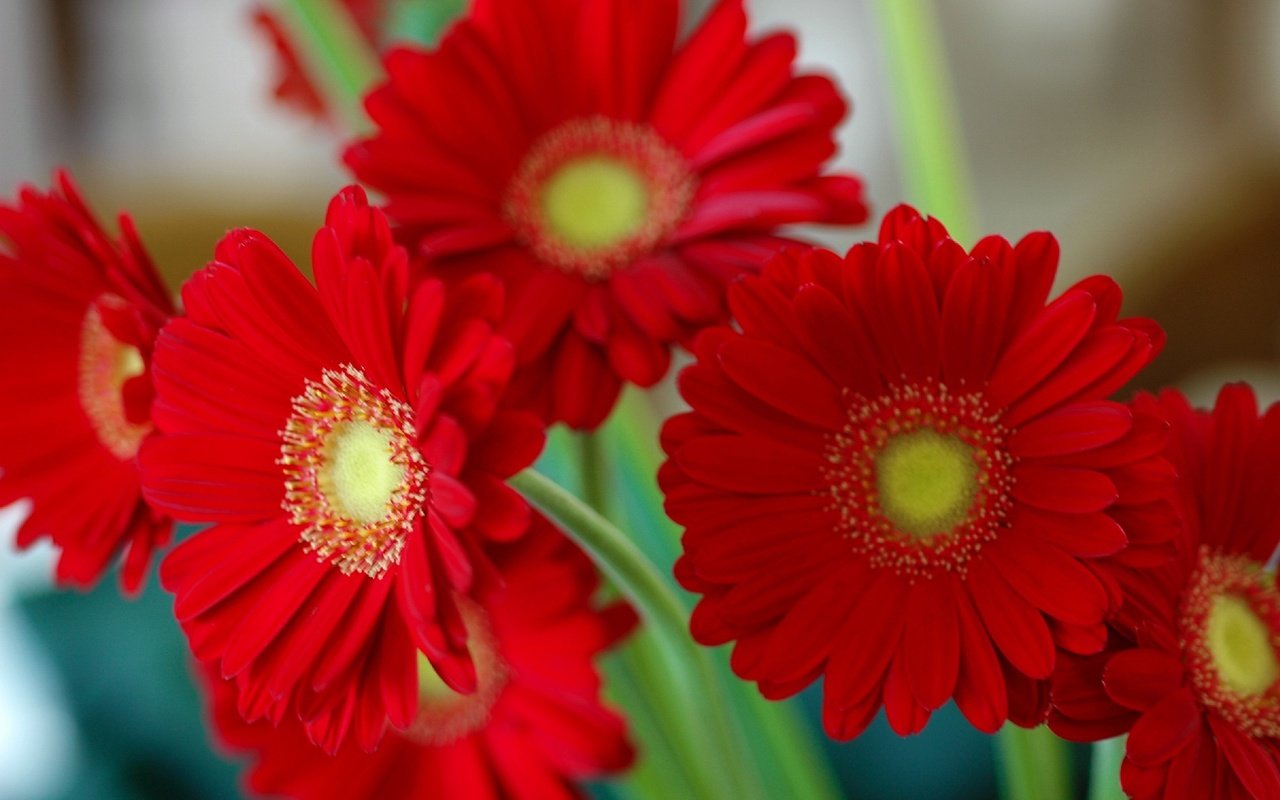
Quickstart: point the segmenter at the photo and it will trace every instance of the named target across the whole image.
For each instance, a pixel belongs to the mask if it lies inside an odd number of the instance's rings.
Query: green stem
[[[1126,796],[1120,785],[1119,778],[1120,767],[1124,758],[1126,738],[1122,736],[1098,742],[1093,745],[1090,770],[1089,795],[1090,800],[1123,800]]]
[[[527,470],[514,477],[510,483],[535,506],[559,523],[593,558],[610,579],[637,609],[662,649],[667,673],[687,715],[685,722],[697,734],[689,738],[703,750],[695,761],[704,766],[697,777],[703,797],[759,798],[759,788],[741,781],[742,758],[721,689],[716,681],[708,654],[696,645],[688,635],[685,609],[657,570],[622,532],[572,494],[533,470]]]
[[[363,97],[382,74],[374,48],[363,38],[350,15],[337,0],[282,0],[280,4],[281,17],[290,31],[304,66],[332,109],[351,131],[358,131],[368,124],[362,107]]]
[[[1072,794],[1068,744],[1054,735],[1048,728],[1043,726],[1028,730],[1007,723],[996,737],[999,794],[1007,800],[1071,800]]]
[[[922,212],[938,217],[958,241],[967,242],[972,233],[972,202],[961,123],[949,81],[945,50],[933,2],[929,0],[877,0],[873,5],[879,18],[897,112],[897,124],[900,141],[899,162],[903,171],[906,195]]]
[[[607,498],[605,488],[607,478],[604,454],[604,437],[598,432],[584,432],[577,434],[580,447],[580,459],[579,464],[581,472],[582,500],[589,506],[604,516],[608,516],[611,510],[605,506]]]

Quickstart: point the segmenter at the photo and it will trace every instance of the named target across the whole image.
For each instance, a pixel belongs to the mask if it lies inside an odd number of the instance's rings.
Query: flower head
[[[547,419],[593,429],[610,411],[624,382],[649,387],[667,373],[671,346],[724,317],[724,288],[735,275],[754,271],[786,242],[774,232],[792,223],[857,223],[867,216],[858,179],[822,174],[836,148],[832,134],[847,108],[830,79],[794,72],[795,41],[788,33],[748,39],[742,0],[721,0],[687,41],[676,43],[680,0],[479,0],[434,53],[400,48],[385,58],[389,80],[366,99],[378,133],[348,149],[346,160],[361,180],[387,194],[387,211],[446,281],[489,270],[507,284],[514,299],[502,326],[519,351],[518,392]]]
[[[594,659],[629,631],[635,617],[626,606],[595,607],[591,601],[599,580],[589,560],[539,517],[534,530],[517,544],[495,548],[502,585],[476,601],[462,601],[462,616],[470,632],[478,670],[477,691],[461,696],[440,682],[428,663],[419,664],[419,712],[407,730],[390,734],[375,753],[366,753],[349,743],[331,757],[312,745],[297,721],[285,721],[276,729],[266,722],[245,723],[237,711],[237,690],[212,670],[206,670],[217,732],[230,747],[253,754],[247,783],[253,792],[311,800],[340,796],[396,799],[429,796],[536,798],[580,798],[575,781],[624,769],[633,759],[623,720],[602,704]]]
[[[218,523],[178,546],[162,566],[162,581],[177,594],[176,612],[199,659],[220,661],[222,673],[240,685],[240,710],[248,719],[285,713],[282,696],[296,701],[287,712],[302,719],[313,739],[332,751],[352,728],[360,745],[370,749],[381,736],[385,717],[404,730],[417,714],[417,655],[422,652],[447,685],[465,694],[477,690],[477,662],[471,657],[465,614],[454,597],[483,589],[491,571],[479,542],[518,538],[528,524],[529,507],[502,481],[537,457],[544,433],[535,415],[504,409],[500,399],[515,363],[510,343],[493,333],[503,305],[500,285],[480,277],[446,291],[437,280],[409,285],[406,252],[393,244],[385,218],[353,187],[335,198],[313,248],[314,287],[268,239],[251,230],[232,233],[219,245],[214,263],[192,278],[183,291],[189,317],[166,326],[156,346],[156,422],[163,434],[144,447],[141,457],[147,498],[180,519]]]
[[[60,551],[57,579],[82,587],[91,585],[123,550],[127,550],[120,579],[128,591],[140,588],[153,552],[168,542],[173,526],[168,518],[149,509],[141,497],[135,455],[152,430],[151,356],[156,333],[175,309],[128,216],[120,217],[121,235],[113,239],[101,228],[65,172],[57,175],[51,192],[23,189],[15,206],[0,206],[0,294],[5,306],[0,325],[0,506],[28,497],[33,506],[17,537],[22,548],[47,535]]]
[[[991,236],[967,253],[938,223],[902,206],[887,217],[878,243],[858,244],[844,260],[820,249],[787,253],[730,289],[729,302],[739,327],[710,328],[694,343],[697,362],[680,374],[679,389],[693,411],[669,420],[662,439],[669,459],[660,473],[670,516],[687,528],[677,576],[686,587],[703,595],[692,621],[693,636],[707,645],[736,640],[733,667],[771,697],[788,696],[825,674],[825,726],[837,738],[857,736],[883,705],[895,731],[913,733],[950,697],[977,728],[992,732],[1008,718],[1025,725],[1039,723],[1057,651],[1096,652],[1106,640],[1105,617],[1119,602],[1103,558],[1165,557],[1173,526],[1150,524],[1173,514],[1150,500],[1147,484],[1168,483],[1160,419],[1106,400],[1152,358],[1162,343],[1161,332],[1147,320],[1118,320],[1120,290],[1105,278],[1088,279],[1046,305],[1057,262],[1057,244],[1048,234],[1031,234],[1015,246]]]
[[[1280,593],[1270,561],[1280,543],[1280,512],[1273,499],[1280,486],[1280,406],[1273,406],[1260,419],[1253,392],[1245,385],[1224,387],[1212,412],[1195,411],[1177,391],[1136,398],[1133,407],[1163,413],[1172,425],[1168,452],[1179,476],[1174,496],[1185,521],[1175,560],[1154,568],[1121,570],[1118,575],[1127,600],[1115,620],[1111,645],[1098,656],[1070,659],[1054,680],[1050,727],[1064,737],[1087,742],[1129,732],[1121,778],[1125,789],[1133,798],[1163,798],[1169,785],[1192,797],[1270,798],[1280,796]]]

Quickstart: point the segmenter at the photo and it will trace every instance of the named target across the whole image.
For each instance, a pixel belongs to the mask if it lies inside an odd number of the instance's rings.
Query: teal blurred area
[[[172,598],[162,591],[154,574],[144,594],[133,600],[124,599],[110,580],[88,593],[46,592],[27,596],[16,604],[56,671],[68,711],[74,719],[77,757],[69,775],[63,776],[64,791],[47,800],[214,800],[237,797],[237,764],[215,752],[205,726],[201,700],[190,677],[188,650],[172,613]]]

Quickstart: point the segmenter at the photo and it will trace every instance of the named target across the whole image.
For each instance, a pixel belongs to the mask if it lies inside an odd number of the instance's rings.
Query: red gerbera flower
[[[736,640],[733,668],[771,697],[788,696],[825,674],[825,727],[838,739],[858,735],[883,703],[892,728],[903,734],[922,730],[932,711],[952,697],[976,728],[993,732],[1007,719],[1035,725],[1044,714],[1044,680],[1055,668],[1055,648],[1095,653],[1105,642],[1104,619],[1119,597],[1095,559],[1128,549],[1130,559],[1156,554],[1173,527],[1147,524],[1173,515],[1147,502],[1167,473],[1160,420],[1105,400],[1152,359],[1164,337],[1148,320],[1117,320],[1121,292],[1109,278],[1089,278],[1046,306],[1059,252],[1052,235],[1032,233],[1016,245],[989,236],[968,253],[935,221],[902,206],[887,217],[878,243],[858,244],[844,260],[822,250],[786,254],[730,289],[729,303],[741,329],[711,328],[695,344],[697,363],[681,373],[679,387],[693,410],[666,423],[663,445],[670,457],[660,473],[670,516],[687,528],[677,574],[683,585],[704,595],[691,621],[695,638],[709,645]]]
[[[276,14],[259,5],[253,11],[253,22],[267,39],[275,53],[277,77],[273,95],[280,104],[292,108],[309,117],[319,120],[327,119],[330,112],[307,70],[302,59]],[[361,35],[372,45],[376,45],[385,11],[384,0],[340,0],[341,4],[350,15]]]
[[[1280,798],[1280,598],[1273,569],[1267,566],[1280,543],[1280,509],[1274,500],[1280,489],[1280,406],[1272,406],[1260,420],[1253,391],[1243,384],[1224,388],[1212,413],[1194,411],[1180,393],[1166,390],[1158,400],[1144,395],[1134,402],[1135,409],[1162,411],[1173,425],[1168,454],[1179,474],[1176,497],[1186,523],[1177,558],[1160,568],[1120,572],[1126,603],[1115,622],[1116,634],[1107,653],[1087,659],[1072,659],[1054,680],[1051,727],[1063,737],[1088,742],[1130,732],[1121,776],[1125,790],[1133,797]]]
[[[150,360],[156,332],[175,309],[128,216],[120,216],[121,237],[113,240],[96,221],[67,174],[55,175],[56,187],[45,195],[33,188],[23,188],[16,206],[0,206],[0,295],[5,305],[0,327],[0,506],[28,497],[33,506],[17,537],[22,548],[47,535],[60,550],[57,580],[87,588],[97,579],[124,548],[127,552],[120,578],[125,590],[136,591],[144,579],[152,553],[167,543],[173,529],[169,518],[151,511],[141,498],[135,455],[152,430]]]
[[[275,701],[296,692],[297,710],[315,741],[334,750],[351,727],[366,749],[377,743],[386,715],[401,730],[412,723],[417,707],[415,650],[424,652],[451,687],[469,693],[477,684],[462,617],[452,595],[480,588],[486,565],[477,541],[513,539],[527,527],[529,508],[502,480],[531,463],[541,448],[544,433],[535,415],[499,409],[499,399],[515,362],[511,345],[493,333],[502,305],[501,286],[480,278],[446,293],[437,281],[424,281],[409,291],[407,253],[393,244],[385,218],[353,187],[336,197],[313,248],[314,288],[267,238],[253,231],[233,232],[220,243],[214,263],[188,281],[183,294],[189,318],[166,325],[156,345],[154,418],[164,435],[149,441],[141,454],[146,496],[181,519],[219,523],[178,546],[162,566],[162,582],[177,594],[175,610],[200,660],[220,659],[222,673],[240,682],[240,711],[249,719],[283,711]]]
[[[400,48],[385,58],[390,81],[367,97],[367,109],[381,131],[347,151],[346,160],[361,180],[385,192],[388,212],[446,279],[489,270],[505,282],[514,298],[503,327],[519,351],[519,394],[548,420],[563,420],[577,428],[593,428],[607,416],[624,381],[650,387],[667,372],[671,345],[723,317],[723,288],[735,275],[754,271],[785,242],[773,232],[790,223],[857,223],[867,218],[858,179],[821,174],[836,149],[831,133],[847,109],[830,79],[794,73],[795,40],[787,33],[748,41],[742,0],[721,0],[689,40],[676,47],[680,0],[476,0],[472,14],[454,27],[437,53]]]
[[[497,559],[504,587],[477,602],[461,601],[480,674],[476,693],[461,696],[442,685],[429,665],[419,664],[419,713],[407,731],[390,735],[372,755],[347,744],[332,757],[312,746],[297,722],[245,724],[237,713],[235,687],[208,673],[216,726],[222,739],[233,748],[252,751],[256,762],[249,774],[249,788],[264,795],[320,800],[336,797],[420,798],[437,797],[549,800],[584,796],[572,782],[624,769],[633,759],[623,720],[602,705],[594,659],[631,629],[635,615],[623,604],[597,609],[591,603],[599,580],[589,560],[543,521],[522,541],[499,552]]]

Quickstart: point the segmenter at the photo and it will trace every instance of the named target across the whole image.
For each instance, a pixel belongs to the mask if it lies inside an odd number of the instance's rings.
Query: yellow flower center
[[[829,509],[854,551],[868,558],[872,566],[889,568],[913,580],[966,571],[969,560],[1003,531],[1011,504],[1011,457],[1003,447],[1007,433],[980,394],[954,394],[943,383],[929,381],[891,387],[880,397],[866,397],[850,393],[846,396],[848,419],[845,427],[828,435],[824,453]]]
[[[344,574],[359,572],[378,579],[399,560],[403,547],[428,502],[429,466],[417,448],[412,408],[385,389],[375,388],[360,369],[346,364],[339,370],[326,370],[319,380],[307,380],[303,393],[293,399],[293,412],[281,433],[281,454],[278,462],[283,471],[285,494],[282,504],[291,521],[301,528],[300,537],[307,549],[336,565]]]
[[[551,130],[533,143],[507,189],[504,212],[520,240],[542,261],[590,281],[598,281],[654,249],[677,227],[686,214],[694,194],[694,179],[682,155],[647,126],[601,117],[575,119]]]
[[[966,519],[977,493],[978,466],[974,456],[974,449],[959,437],[940,434],[930,428],[891,436],[875,458],[876,484],[882,511],[898,529],[917,537],[926,538],[951,530]]]
[[[373,523],[385,518],[391,510],[391,499],[404,482],[405,468],[395,460],[395,431],[377,427],[366,420],[338,423],[325,439],[325,464],[319,475],[320,490],[337,510],[356,522]]]
[[[1274,575],[1245,555],[1224,553],[1202,546],[1180,603],[1180,638],[1191,681],[1204,707],[1211,708],[1241,730],[1255,737],[1280,738],[1280,660],[1275,649],[1280,642],[1280,597],[1275,588]]]
[[[152,430],[150,422],[134,423],[129,420],[122,389],[130,379],[145,374],[146,362],[137,347],[120,341],[106,327],[99,306],[125,307],[125,300],[114,295],[105,295],[97,300],[87,311],[81,330],[79,393],[81,404],[100,442],[119,459],[128,460],[135,456],[143,440]]]
[[[1234,691],[1242,695],[1255,696],[1263,694],[1280,678],[1280,662],[1277,658],[1270,630],[1247,601],[1237,595],[1223,594],[1214,599],[1207,618],[1206,629],[1206,644],[1221,680]]]
[[[586,249],[607,248],[629,238],[642,228],[649,214],[649,192],[644,178],[627,162],[610,156],[592,155],[569,161],[550,176],[542,190],[542,207],[549,231],[569,246]]]

